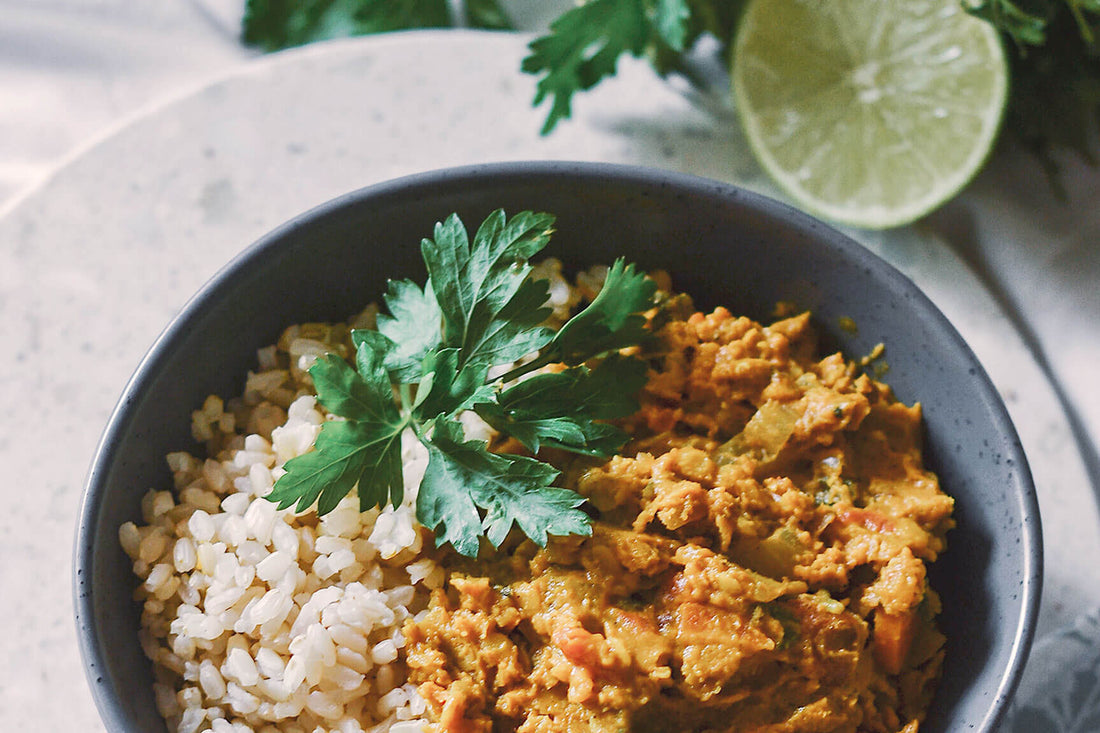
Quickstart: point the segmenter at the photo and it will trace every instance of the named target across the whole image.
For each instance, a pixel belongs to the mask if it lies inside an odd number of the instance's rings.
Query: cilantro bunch
[[[466,440],[459,415],[471,409],[502,434],[515,438],[534,455],[545,446],[598,458],[613,455],[628,439],[624,431],[606,421],[631,414],[639,407],[634,396],[646,382],[646,362],[620,352],[643,343],[650,333],[644,313],[654,305],[655,283],[619,259],[610,269],[600,293],[556,332],[543,324],[550,313],[548,282],[531,278],[530,258],[547,246],[552,230],[553,216],[525,211],[509,219],[498,209],[482,223],[471,241],[458,215],[449,216],[420,247],[429,275],[423,288],[409,280],[391,281],[384,299],[389,313],[379,317],[377,330],[353,330],[354,366],[335,354],[323,355],[309,370],[322,406],[343,419],[324,422],[312,451],[289,461],[268,498],[284,509],[296,504],[300,512],[316,503],[318,514],[327,513],[357,485],[361,509],[400,504],[404,497],[402,434],[410,429],[427,449],[430,458],[416,497],[416,515],[421,523],[435,531],[438,545],[449,543],[462,555],[477,557],[483,536],[496,548],[515,526],[541,546],[549,535],[591,534],[581,495],[553,485],[560,471],[532,456],[490,452],[485,441]]]

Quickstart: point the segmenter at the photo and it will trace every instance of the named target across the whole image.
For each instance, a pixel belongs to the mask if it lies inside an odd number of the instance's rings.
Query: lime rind
[[[963,13],[956,0],[809,0],[753,0],[746,10],[735,38],[732,81],[734,98],[750,148],[763,169],[801,208],[819,217],[858,228],[883,229],[905,225],[925,215],[956,195],[982,167],[995,144],[1007,101],[1009,78],[1007,61],[999,34],[988,24]]]

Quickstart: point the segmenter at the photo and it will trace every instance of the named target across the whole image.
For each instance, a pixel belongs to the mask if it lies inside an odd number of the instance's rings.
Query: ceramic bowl
[[[79,638],[89,681],[106,727],[114,733],[164,730],[153,703],[151,668],[138,643],[139,607],[131,598],[136,581],[117,538],[120,524],[140,518],[140,498],[148,488],[171,486],[165,453],[193,447],[188,418],[208,394],[238,395],[257,348],[273,342],[285,326],[306,320],[341,319],[383,294],[387,278],[423,276],[418,243],[453,210],[470,226],[494,209],[547,211],[557,215],[557,231],[546,253],[574,266],[611,261],[621,254],[645,267],[669,270],[678,288],[694,295],[701,306],[722,304],[750,316],[764,319],[778,300],[812,310],[818,329],[849,356],[868,354],[877,343],[885,344],[889,370],[885,378],[904,402],[922,402],[926,423],[926,460],[957,501],[957,527],[949,534],[949,551],[933,566],[931,578],[943,601],[942,625],[948,640],[943,677],[923,731],[995,731],[1016,685],[1032,639],[1041,585],[1041,536],[1036,496],[1021,446],[1001,400],[978,361],[951,324],[906,277],[841,233],[778,202],[714,181],[646,169],[598,164],[520,163],[459,168],[413,176],[356,191],[305,213],[258,241],[216,275],[167,328],[138,367],[106,429],[86,484],[75,549],[75,601]],[[842,327],[851,318],[859,329]]]

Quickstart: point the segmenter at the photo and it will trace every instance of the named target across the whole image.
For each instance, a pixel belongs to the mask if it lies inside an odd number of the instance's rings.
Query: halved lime
[[[953,197],[978,171],[994,144],[1008,96],[1008,70],[1002,42],[992,25],[966,14],[958,0],[752,0],[745,11],[735,37],[732,72],[734,99],[751,148],[764,169],[803,209],[836,222],[867,228],[887,228],[909,223]]]

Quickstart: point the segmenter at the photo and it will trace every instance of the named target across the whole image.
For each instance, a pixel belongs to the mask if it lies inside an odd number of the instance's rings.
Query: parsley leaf
[[[671,50],[679,52],[685,50],[688,34],[688,22],[691,16],[691,10],[687,0],[657,0],[654,16],[654,25],[658,35]]]
[[[447,27],[454,25],[447,0],[247,0],[242,25],[242,40],[247,44],[259,46],[268,52],[322,40],[416,28]]]
[[[363,454],[357,448],[358,442],[364,442],[370,438],[369,430],[359,430],[357,423],[333,422],[324,424],[318,438],[318,446],[316,450],[294,458],[285,463],[287,474],[279,479],[267,498],[278,505],[278,509],[285,509],[297,503],[296,511],[305,511],[324,494],[324,498],[319,502],[318,511],[329,510],[355,486],[364,472],[366,465]],[[351,431],[362,432],[359,436],[347,435]]]
[[[1042,45],[1046,40],[1046,27],[1048,20],[1045,13],[1037,14],[1009,0],[980,0],[980,2],[962,2],[964,10],[991,23],[1011,36],[1017,43],[1031,45]]]
[[[653,30],[648,21],[642,0],[592,0],[567,11],[550,24],[550,35],[538,38],[529,45],[530,54],[521,63],[522,72],[545,75],[537,83],[534,105],[539,105],[549,96],[553,97],[551,108],[542,130],[543,134],[549,133],[561,119],[571,117],[571,96],[577,91],[590,89],[605,77],[614,75],[617,58],[626,51],[637,57],[645,51]]]
[[[607,422],[630,414],[638,408],[634,395],[646,382],[646,363],[619,353],[648,339],[645,314],[653,306],[656,284],[620,260],[611,268],[597,297],[556,333],[545,327],[549,284],[532,278],[528,260],[549,243],[553,216],[525,211],[510,219],[496,210],[481,225],[472,240],[456,214],[436,226],[433,239],[423,240],[421,249],[429,276],[423,288],[409,281],[392,281],[384,298],[389,313],[378,316],[378,331],[354,330],[355,368],[333,353],[320,357],[310,369],[321,405],[341,419],[324,423],[312,451],[289,461],[268,497],[282,508],[308,509],[315,501],[320,515],[330,510],[357,485],[362,509],[403,500],[402,435],[409,429],[428,450],[429,462],[417,494],[417,519],[463,555],[477,556],[484,538],[496,548],[515,527],[541,546],[554,534],[589,534],[591,530],[579,493],[553,485],[560,472],[534,457],[492,453],[483,442],[465,440],[459,415],[474,409],[500,431],[515,438],[535,452],[545,445],[591,456],[608,457],[626,442],[626,432]],[[529,374],[553,362],[561,365],[556,372]],[[521,359],[521,365],[491,379]]]
[[[402,382],[409,383],[417,381],[421,373],[421,363],[430,352],[439,347],[442,338],[440,308],[433,294],[430,281],[422,289],[412,281],[390,281],[388,291],[384,298],[390,314],[380,313],[377,319],[377,333],[383,334],[394,346],[386,355],[386,367]]]
[[[962,4],[967,11],[993,24],[1012,42],[1008,47],[1011,67],[1012,89],[1004,127],[1043,163],[1056,192],[1063,194],[1053,151],[1061,148],[1075,151],[1085,161],[1095,164],[1097,157],[1097,125],[1100,120],[1100,0],[1037,0],[1026,2],[1007,0],[967,0]]]
[[[417,417],[424,420],[469,409],[478,403],[494,399],[497,390],[485,383],[489,365],[473,365],[461,370],[458,365],[458,349],[444,349],[430,356],[425,363],[426,374],[430,375],[430,381],[420,383],[415,409]]]
[[[500,4],[498,0],[465,0],[465,13],[467,22],[471,27],[492,30],[510,30],[514,29],[513,23]]]
[[[553,220],[549,215],[523,212],[507,223],[502,209],[489,216],[477,231],[472,248],[461,220],[454,214],[435,228],[435,241],[426,239],[422,244],[422,252],[443,318],[443,343],[445,347],[459,349],[458,363],[460,368],[468,364],[489,365],[513,361],[542,347],[553,336],[549,330],[538,325],[550,314],[543,306],[549,296],[545,281],[533,281],[528,278],[531,269],[526,260],[548,244]]]
[[[592,88],[601,80],[616,73],[617,60],[624,52],[636,57],[648,55],[659,73],[663,74],[677,67],[677,60],[700,34],[701,30],[693,14],[703,12],[693,8],[693,3],[708,7],[723,4],[714,0],[604,0],[589,0],[568,10],[551,23],[549,34],[538,38],[529,44],[529,54],[521,63],[522,71],[543,77],[537,83],[534,105],[539,105],[548,97],[554,98],[541,133],[548,134],[560,120],[571,116],[571,101],[574,93]]]
[[[392,388],[382,364],[368,346],[361,346],[357,354],[359,374],[333,353],[318,359],[309,371],[327,409],[349,419],[323,423],[316,442],[316,450],[285,462],[287,474],[280,478],[268,498],[284,509],[297,502],[297,511],[304,511],[317,500],[319,514],[328,513],[358,482],[360,486],[360,504],[363,509],[383,505],[388,501],[396,507],[403,499],[401,435],[407,424],[394,403]]]
[[[396,414],[388,381],[381,381],[375,371],[375,357],[371,351],[360,348],[360,353],[370,360],[361,363],[370,370],[357,372],[338,356],[331,353],[319,357],[309,371],[318,393],[324,393],[326,406],[332,413],[362,422],[383,421]]]
[[[615,453],[626,442],[628,435],[616,426],[598,420],[612,419],[632,412],[638,407],[633,397],[646,383],[646,364],[639,359],[614,355],[591,369],[583,366],[563,371],[538,374],[502,391],[495,402],[477,404],[474,408],[480,416],[496,429],[517,439],[532,452],[537,452],[544,445],[592,456],[604,456]]]
[[[525,456],[490,453],[482,441],[463,441],[461,426],[453,421],[438,422],[429,447],[430,457],[423,484],[433,488],[418,495],[417,516],[423,524],[437,531],[437,544],[450,542],[461,555],[476,556],[479,548],[478,536],[482,530],[493,547],[499,547],[515,524],[529,537],[540,545],[545,545],[550,534],[569,534],[590,535],[591,529],[587,515],[578,508],[585,499],[572,491],[551,486],[559,472],[549,465]],[[479,526],[479,533],[470,532],[476,519]],[[484,518],[471,507],[485,510]]]
[[[626,264],[621,258],[616,261],[607,274],[602,288],[589,306],[565,324],[555,335],[551,345],[554,355],[567,364],[578,364],[607,352],[640,344],[647,338],[646,319],[642,313],[652,306],[657,287],[655,282],[635,270],[633,264]]]

